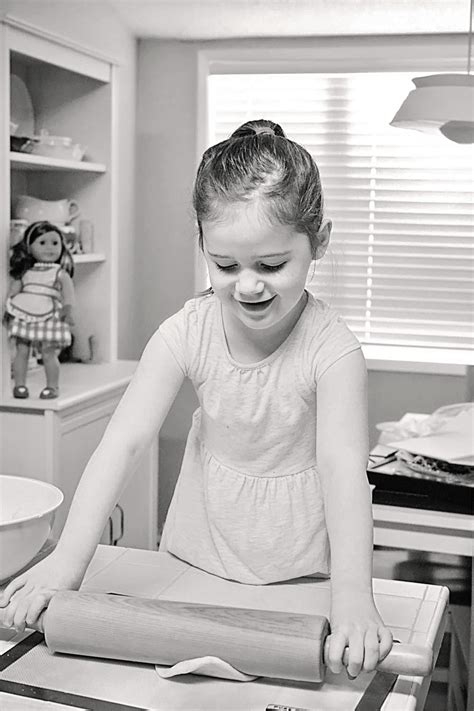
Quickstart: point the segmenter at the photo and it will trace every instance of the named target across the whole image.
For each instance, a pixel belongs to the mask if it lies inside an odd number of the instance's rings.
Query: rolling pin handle
[[[433,670],[433,652],[431,648],[427,646],[408,644],[394,643],[390,652],[377,666],[377,670],[397,674],[415,676],[430,676]]]

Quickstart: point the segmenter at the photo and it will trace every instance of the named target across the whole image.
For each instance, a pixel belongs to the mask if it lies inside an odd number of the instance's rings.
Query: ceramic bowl
[[[72,138],[59,136],[51,136],[43,131],[39,136],[35,136],[36,143],[33,148],[33,154],[56,159],[82,161],[86,150],[78,143],[73,143]]]
[[[61,504],[64,498],[62,492],[56,487],[50,484],[39,480],[22,477],[6,475],[0,475],[0,582],[14,575],[30,563],[46,542],[51,530],[55,511]]]

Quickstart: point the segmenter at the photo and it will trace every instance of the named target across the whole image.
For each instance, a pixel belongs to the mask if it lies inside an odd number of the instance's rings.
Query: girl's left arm
[[[378,662],[388,654],[392,645],[392,636],[380,617],[373,598],[372,579],[373,528],[371,494],[366,471],[368,456],[367,372],[362,351],[358,350],[342,357],[323,374],[317,385],[317,463],[323,485],[326,520],[331,552],[331,605],[328,665],[335,674],[342,670],[344,650],[349,646],[348,674],[355,678],[361,670],[372,671]]]
[[[73,311],[74,307],[74,287],[73,282],[69,274],[62,268],[57,275],[61,285],[62,299],[63,303],[61,311],[61,318],[72,326],[74,325]]]

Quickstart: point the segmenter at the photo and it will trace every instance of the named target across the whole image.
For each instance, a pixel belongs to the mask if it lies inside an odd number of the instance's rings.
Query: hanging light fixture
[[[412,80],[416,88],[410,92],[389,125],[399,128],[407,128],[430,133],[439,132],[447,138],[457,143],[465,144],[474,143],[474,76],[471,72],[472,31],[473,11],[473,0],[470,0],[470,13],[468,43],[467,74],[438,74],[416,78]]]

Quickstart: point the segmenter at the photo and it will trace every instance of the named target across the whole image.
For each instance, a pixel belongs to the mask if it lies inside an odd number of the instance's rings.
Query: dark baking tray
[[[433,476],[429,474],[415,472],[394,457],[390,457],[370,466],[367,471],[369,482],[374,485],[373,498],[374,503],[420,509],[433,510],[473,515],[473,499],[474,485],[472,473],[446,475],[446,480],[440,475]]]

